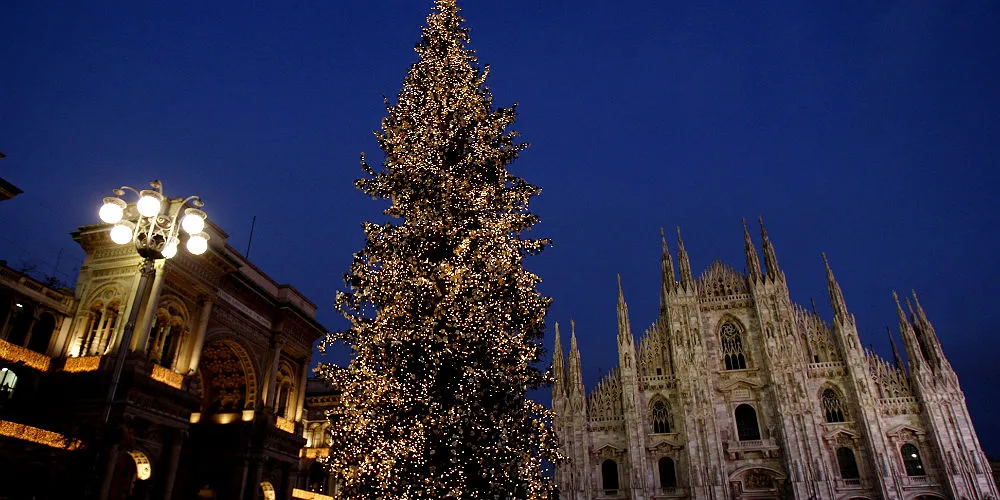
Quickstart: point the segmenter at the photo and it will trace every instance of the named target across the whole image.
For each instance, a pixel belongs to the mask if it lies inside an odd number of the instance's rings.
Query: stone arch
[[[57,324],[56,314],[52,311],[44,308],[39,314],[36,322],[32,330],[26,346],[30,350],[44,354],[47,353],[54,332]]]
[[[180,354],[182,345],[189,336],[191,329],[191,316],[188,311],[187,305],[178,297],[174,295],[167,295],[162,297],[156,306],[147,342],[144,349],[148,359],[152,362],[167,368],[172,368]]]
[[[276,500],[276,494],[275,489],[272,484],[268,481],[264,481],[260,483],[260,489],[264,500]]]
[[[669,402],[662,395],[656,394],[651,398],[647,408],[647,414],[649,419],[650,433],[657,434],[668,433],[673,432],[673,428]]]
[[[255,409],[257,397],[257,380],[255,367],[245,348],[237,341],[225,339],[219,339],[205,345],[203,349],[199,369],[202,382],[202,413],[209,414],[238,412]]]
[[[716,327],[716,338],[719,343],[719,354],[722,359],[724,369],[729,370],[747,369],[750,365],[748,330],[745,324],[739,318],[726,312],[719,320]]]
[[[292,411],[289,407],[292,403],[297,394],[295,371],[290,363],[286,360],[282,360],[279,364],[279,368],[277,376],[275,380],[276,385],[274,411],[279,416],[287,418]]]
[[[111,347],[113,338],[122,320],[121,316],[126,312],[124,304],[126,297],[122,284],[114,281],[95,288],[81,304],[77,316],[80,320],[74,336],[76,340],[74,348],[71,353],[77,356],[96,355],[102,355]]]
[[[826,423],[834,423],[847,422],[851,421],[851,417],[847,399],[843,390],[840,386],[832,382],[828,381],[821,385],[817,392],[816,397],[819,403],[821,412]]]

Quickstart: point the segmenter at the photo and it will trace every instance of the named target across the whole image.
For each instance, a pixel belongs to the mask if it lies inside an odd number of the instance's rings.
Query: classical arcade
[[[211,235],[208,251],[198,257],[180,251],[173,258],[156,260],[151,291],[139,301],[138,319],[112,405],[107,404],[116,355],[137,289],[140,258],[133,246],[113,244],[104,223],[82,227],[72,235],[87,254],[74,290],[58,289],[0,264],[0,382],[0,483],[8,494],[49,498],[178,499],[183,498],[286,499],[307,480],[300,473],[305,394],[313,344],[325,331],[315,318],[316,306],[290,285],[278,284],[226,243],[227,234],[209,222],[205,230]]]

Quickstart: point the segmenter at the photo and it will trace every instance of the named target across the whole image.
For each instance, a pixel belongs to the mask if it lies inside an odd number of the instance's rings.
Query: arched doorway
[[[202,414],[207,415],[241,412],[248,409],[253,409],[256,398],[256,379],[252,363],[244,349],[233,341],[216,341],[204,347],[199,368],[202,385]]]
[[[146,498],[149,480],[152,475],[152,468],[148,458],[142,451],[132,450],[125,452],[121,452],[116,464],[108,498],[126,500]]]

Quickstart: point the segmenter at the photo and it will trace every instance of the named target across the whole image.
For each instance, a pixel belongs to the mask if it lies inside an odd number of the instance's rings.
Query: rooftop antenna
[[[249,261],[249,254],[251,246],[254,229],[255,226],[256,216],[253,216],[251,224],[251,227],[248,242],[247,249],[245,253],[245,258]]]

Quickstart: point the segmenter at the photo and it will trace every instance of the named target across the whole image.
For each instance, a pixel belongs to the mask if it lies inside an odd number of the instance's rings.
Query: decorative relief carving
[[[599,382],[597,388],[587,397],[587,408],[589,420],[596,421],[605,421],[620,420],[623,418],[622,397],[622,392],[619,373],[617,369],[614,369]]]

